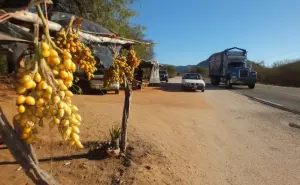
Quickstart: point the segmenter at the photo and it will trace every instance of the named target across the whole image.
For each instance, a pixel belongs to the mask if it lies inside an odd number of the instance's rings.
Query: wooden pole
[[[128,79],[124,75],[125,89],[125,95],[123,111],[122,124],[121,139],[121,143],[120,148],[121,146],[121,152],[124,153],[126,152],[127,142],[127,124],[129,116],[130,111],[130,107],[132,96],[132,89],[129,85]]]
[[[2,135],[2,138],[5,144],[15,159],[22,167],[26,174],[35,184],[44,185],[58,185],[58,182],[57,182],[46,172],[41,169],[40,169],[37,158],[35,154],[31,145],[27,145],[19,138],[17,133],[12,127],[7,120],[0,106],[0,135]],[[20,127],[17,127],[17,132],[19,128]],[[16,122],[15,125],[19,125]]]

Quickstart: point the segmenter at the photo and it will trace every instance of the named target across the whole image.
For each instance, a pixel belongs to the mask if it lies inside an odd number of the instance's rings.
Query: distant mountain
[[[199,67],[205,67],[205,68],[209,66],[209,61],[207,60],[203,60],[205,61],[202,61],[196,65]]]
[[[185,66],[175,66],[176,72],[179,73],[184,73],[188,71],[190,69],[196,66],[197,65],[187,65]]]
[[[188,71],[193,68],[198,67],[200,67],[207,68],[209,64],[208,60],[204,60],[206,61],[202,61],[195,65],[191,65],[181,66],[183,65],[179,66],[175,66],[177,74],[178,73],[184,73]]]

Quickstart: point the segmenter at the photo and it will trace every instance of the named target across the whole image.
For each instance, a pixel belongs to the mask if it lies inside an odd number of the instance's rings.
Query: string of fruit
[[[113,83],[119,82],[120,84],[124,84],[124,75],[126,75],[127,79],[130,81],[132,81],[134,77],[134,73],[135,69],[139,66],[140,62],[140,60],[136,57],[136,53],[132,47],[128,53],[127,58],[124,56],[116,55],[114,56],[114,60],[112,64],[108,70],[106,72],[105,70],[104,79],[104,86],[108,86]]]
[[[19,68],[17,74],[18,82],[16,91],[19,96],[17,98],[18,113],[14,118],[19,124],[22,132],[21,137],[26,143],[30,144],[35,138],[38,131],[38,125],[43,126],[46,120],[50,121],[49,125],[51,129],[58,125],[58,129],[64,140],[69,142],[70,146],[74,146],[78,148],[84,148],[80,141],[79,134],[80,132],[78,127],[82,121],[81,117],[78,113],[78,108],[71,103],[72,92],[67,89],[72,86],[73,74],[76,70],[76,66],[72,59],[72,55],[66,49],[64,50],[58,49],[50,37],[49,31],[41,10],[39,6],[36,7],[43,22],[46,39],[39,43],[36,35],[35,43],[36,49],[35,54],[35,58],[25,62],[25,64]]]
[[[97,70],[95,66],[96,62],[89,47],[88,47],[80,41],[78,34],[79,30],[78,28],[76,32],[73,31],[72,26],[70,24],[67,30],[63,29],[58,33],[58,37],[55,40],[56,45],[61,49],[71,53],[72,57],[72,61],[76,64],[78,64],[83,71],[87,73],[88,79],[89,80],[94,77],[93,73]]]

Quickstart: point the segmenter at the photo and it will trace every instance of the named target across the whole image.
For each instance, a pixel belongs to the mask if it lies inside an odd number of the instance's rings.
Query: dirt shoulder
[[[296,122],[300,119],[295,115],[264,106],[250,100],[245,97],[226,90],[210,89],[203,93],[199,92],[182,92],[178,83],[181,79],[176,78],[171,80],[171,84],[164,84],[162,89],[158,88],[147,88],[142,91],[134,91],[129,124],[129,139],[131,159],[127,168],[120,159],[94,158],[90,155],[83,155],[88,153],[88,149],[98,145],[98,141],[105,141],[109,139],[108,128],[115,123],[120,123],[123,105],[123,92],[118,95],[92,96],[74,96],[74,102],[80,109],[84,122],[81,126],[81,139],[87,148],[82,151],[73,151],[61,143],[61,138],[56,131],[50,132],[45,128],[35,146],[43,168],[49,172],[63,184],[177,184],[240,184],[254,185],[264,184],[300,184],[300,160],[300,136],[299,131],[288,126],[289,122]],[[0,172],[2,176],[0,184],[25,184],[30,182],[21,170],[17,171],[18,165],[14,161],[4,146],[0,146]],[[13,99],[1,100],[1,105],[9,118],[14,114]],[[65,166],[66,162],[72,162]]]

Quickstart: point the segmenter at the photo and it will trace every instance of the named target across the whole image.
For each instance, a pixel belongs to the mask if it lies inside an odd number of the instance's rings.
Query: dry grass
[[[254,70],[258,72],[258,80],[260,83],[267,84],[278,85],[283,86],[300,87],[300,61],[296,61],[291,63],[285,64],[275,67],[269,68],[263,67],[259,65],[254,65]]]

